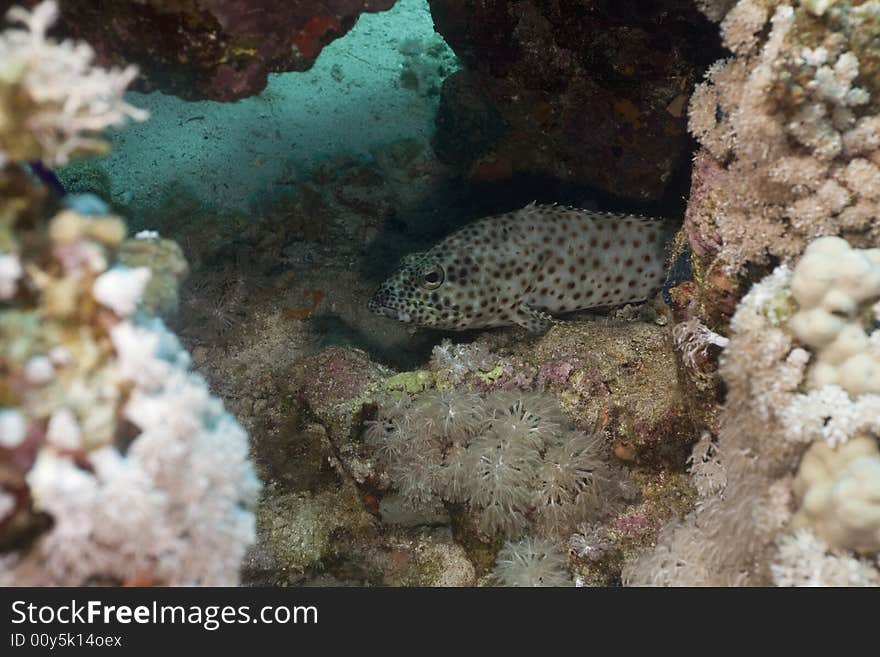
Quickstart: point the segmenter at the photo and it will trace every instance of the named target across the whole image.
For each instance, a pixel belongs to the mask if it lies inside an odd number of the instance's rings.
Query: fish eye
[[[444,272],[442,267],[437,266],[424,272],[423,271],[421,285],[427,289],[436,289],[443,283],[444,277]]]

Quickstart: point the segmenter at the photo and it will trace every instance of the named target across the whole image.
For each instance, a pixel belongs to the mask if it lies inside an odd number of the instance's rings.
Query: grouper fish
[[[667,245],[673,229],[667,221],[632,215],[588,211],[564,206],[531,204],[518,211],[484,218],[454,232],[427,251],[406,255],[395,272],[380,286],[368,303],[369,310],[405,323],[448,330],[464,330],[515,324],[534,332],[547,329],[556,315],[578,310],[643,301],[651,297],[664,283]]]

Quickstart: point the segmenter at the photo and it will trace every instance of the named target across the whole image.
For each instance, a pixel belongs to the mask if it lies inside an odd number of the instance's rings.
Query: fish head
[[[465,306],[460,302],[467,294],[467,281],[455,275],[454,260],[449,256],[433,251],[411,254],[403,258],[396,271],[388,277],[376,291],[368,303],[368,308],[373,312],[401,322],[427,327],[451,330],[460,330],[468,327],[468,317]]]

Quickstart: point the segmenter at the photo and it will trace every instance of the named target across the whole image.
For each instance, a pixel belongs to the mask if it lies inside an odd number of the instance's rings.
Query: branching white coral
[[[685,222],[692,239],[718,257],[729,272],[740,271],[747,262],[767,262],[771,256],[789,262],[797,258],[811,238],[846,233],[866,245],[877,240],[878,197],[873,182],[880,174],[877,158],[880,153],[873,70],[865,67],[876,58],[872,37],[880,4],[875,0],[831,8],[815,3],[788,3],[778,0],[738,0],[722,22],[723,41],[736,55],[709,68],[706,82],[697,86],[690,103],[690,129],[705,149],[697,155],[695,183]]]
[[[7,14],[8,22],[22,24],[24,29],[10,28],[0,34],[0,167],[8,160],[41,159],[52,165],[64,165],[72,155],[79,152],[102,152],[105,144],[96,136],[108,127],[121,125],[128,118],[141,121],[149,117],[147,112],[129,105],[123,98],[124,91],[137,75],[137,67],[108,70],[94,66],[94,52],[88,44],[69,41],[57,42],[47,36],[47,31],[58,18],[58,6],[54,0],[45,0],[30,10],[14,6]],[[12,107],[13,89],[20,89],[29,100],[30,106],[25,116],[19,116],[20,107]],[[22,146],[21,130],[26,131],[38,145],[37,153],[28,145]]]
[[[880,572],[869,562],[844,553],[832,553],[827,546],[807,529],[802,529],[784,536],[779,540],[779,550],[771,566],[773,581],[777,586],[788,587],[827,587],[880,586]]]
[[[131,319],[149,276],[149,269],[109,268],[127,231],[123,220],[107,215],[103,204],[75,205],[47,221],[17,221],[20,214],[38,209],[0,201],[0,212],[6,219],[5,241],[12,249],[0,259],[0,348],[0,387],[7,392],[0,414],[0,465],[28,488],[11,496],[14,507],[2,512],[27,518],[44,513],[52,522],[0,556],[0,585],[229,585],[238,583],[240,563],[255,534],[254,506],[260,485],[248,456],[248,436],[198,375],[189,372],[189,356],[160,320]],[[59,14],[56,2],[41,2],[30,11],[15,6],[7,18],[24,26],[0,32],[0,165],[38,159],[61,165],[72,155],[103,150],[99,132],[128,118],[143,120],[147,114],[125,103],[122,93],[137,73],[134,68],[106,70],[93,66],[94,52],[87,44],[51,40],[46,33]],[[19,286],[28,290],[27,301],[16,305]],[[7,504],[10,498],[0,481],[0,496]],[[17,253],[19,243],[29,247]]]
[[[782,321],[787,320],[791,313],[791,296],[790,287],[792,272],[789,267],[782,265],[775,268],[771,274],[752,286],[741,301],[736,313],[731,321],[731,329],[737,332],[747,332],[766,325],[779,326]]]
[[[726,380],[735,395],[747,393],[751,412],[762,421],[769,422],[790,402],[802,381],[810,355],[806,350],[795,347],[793,339],[783,326],[793,311],[790,289],[791,272],[786,266],[780,266],[764,279],[753,286],[740,303],[731,322],[734,339],[722,355],[722,365],[726,372]]]
[[[849,437],[865,432],[872,432],[880,434],[880,394],[860,395],[854,399],[844,390],[838,386],[830,385],[794,397],[781,411],[785,434],[789,440],[807,443],[818,440],[823,440],[833,447],[845,442]]]
[[[144,275],[130,275],[138,270],[91,271],[62,265],[72,246],[97,255],[92,264],[107,262],[125,231],[117,218],[77,216],[68,211],[55,218],[43,239],[65,277],[53,278],[30,263],[24,268],[40,295],[38,334],[23,332],[14,323],[26,321],[25,312],[13,311],[8,322],[0,322],[0,345],[18,340],[17,349],[4,352],[5,363],[23,375],[16,387],[19,407],[0,412],[2,445],[13,450],[27,437],[37,450],[34,463],[21,461],[34,509],[49,515],[54,524],[25,550],[4,554],[0,583],[20,585],[155,584],[229,585],[237,583],[240,563],[255,534],[253,507],[260,486],[248,457],[248,435],[209,390],[201,377],[188,371],[190,358],[160,320],[128,319],[143,291]],[[49,310],[58,292],[69,295],[61,325]],[[90,294],[114,312],[98,311],[95,302],[76,303]]]
[[[179,345],[176,352],[152,352],[151,357],[163,364],[170,377],[158,386],[135,385],[123,413],[140,431],[123,456],[112,444],[83,454],[74,443],[80,430],[69,409],[61,409],[51,417],[47,442],[27,478],[36,507],[54,517],[54,526],[29,552],[4,558],[3,584],[30,585],[46,584],[79,585],[101,582],[138,582],[164,584],[227,585],[238,583],[238,568],[246,548],[255,538],[255,521],[251,509],[260,487],[248,458],[248,441],[244,430],[209,393],[202,379],[179,368]],[[156,346],[177,343],[160,324],[155,324]],[[121,374],[120,384],[131,380]]]

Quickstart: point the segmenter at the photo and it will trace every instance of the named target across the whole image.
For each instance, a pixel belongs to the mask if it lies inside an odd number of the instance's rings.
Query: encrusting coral
[[[20,167],[29,158],[61,163],[69,156],[98,147],[97,133],[126,116],[143,116],[122,102],[122,92],[135,73],[107,71],[91,67],[92,52],[87,45],[49,41],[44,33],[58,11],[54,3],[42,3],[30,13],[14,8],[10,17],[28,25],[30,31],[12,30],[0,34],[0,255],[0,565],[0,583],[7,585],[180,584],[218,585],[238,583],[240,562],[256,531],[252,512],[260,486],[248,456],[248,436],[198,375],[189,371],[190,357],[161,322],[138,309],[152,274],[149,269],[114,262],[126,233],[125,223],[94,198],[68,197],[65,208],[45,219],[41,192]]]

